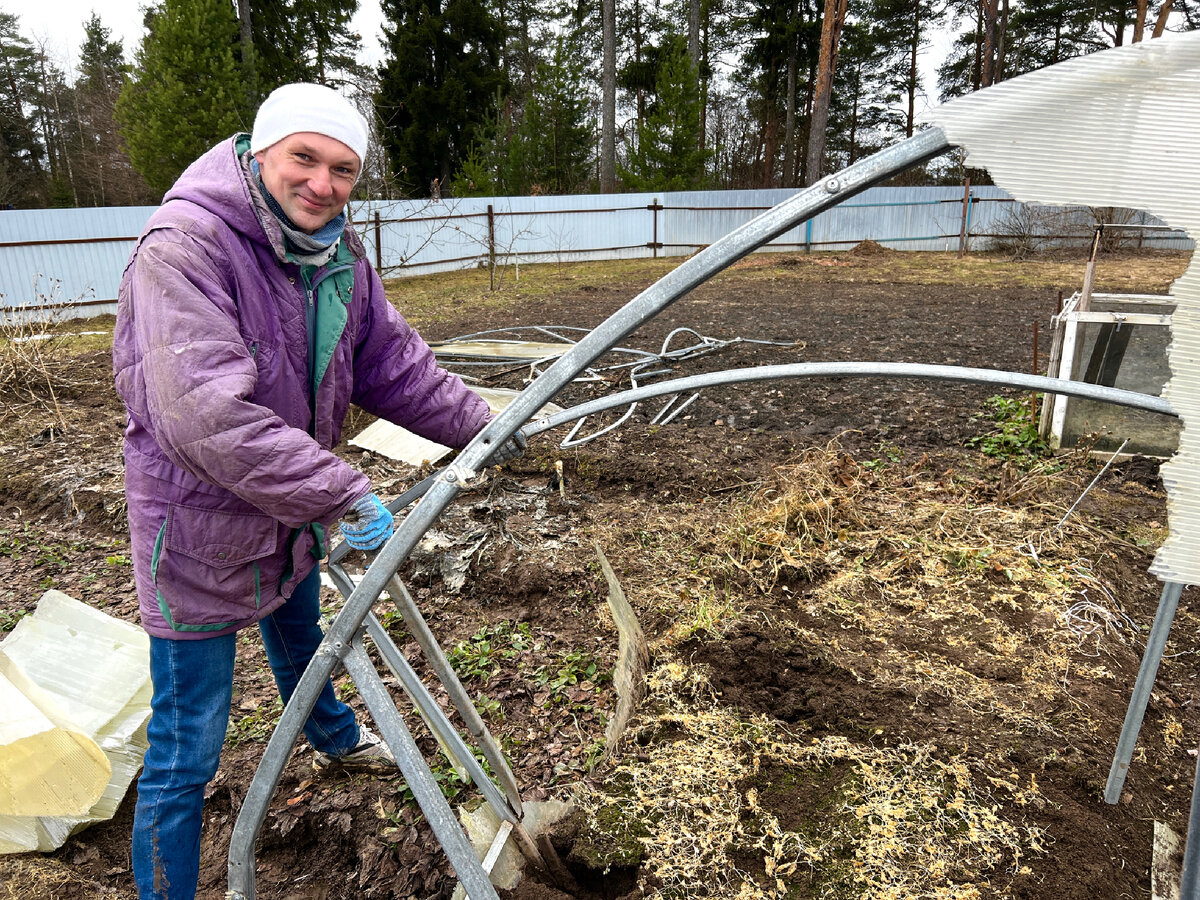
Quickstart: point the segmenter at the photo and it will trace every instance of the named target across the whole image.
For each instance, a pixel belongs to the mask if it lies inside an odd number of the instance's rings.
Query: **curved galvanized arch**
[[[275,729],[245,797],[231,837],[228,867],[229,897],[252,900],[255,895],[254,843],[286,762],[324,682],[347,654],[373,603],[427,531],[494,450],[594,360],[643,323],[705,281],[784,232],[875,184],[953,149],[940,129],[933,128],[888,148],[800,192],[691,257],[625,305],[576,344],[497,416],[440,476],[419,505],[401,521],[331,625],[322,644],[302,676]],[[471,852],[462,831],[456,828],[437,836],[457,855]],[[479,884],[479,897],[491,894],[490,884]],[[432,796],[426,799],[433,805],[441,800]]]

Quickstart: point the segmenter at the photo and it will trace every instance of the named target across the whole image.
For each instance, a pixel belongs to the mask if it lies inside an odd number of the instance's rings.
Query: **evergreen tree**
[[[333,85],[344,84],[357,65],[356,58],[361,46],[361,37],[351,30],[350,22],[358,8],[358,0],[251,0],[249,5],[258,83],[263,96],[282,84],[299,81]]]
[[[44,204],[46,187],[42,164],[46,151],[36,132],[36,122],[26,101],[39,93],[40,74],[39,59],[31,43],[18,33],[18,18],[0,11],[0,207],[35,207]]]
[[[307,54],[306,35],[299,29],[291,0],[277,0],[273,2],[257,2],[250,0],[250,22],[253,41],[257,83],[260,93],[263,97],[275,88],[286,83],[312,81]]]
[[[118,123],[132,163],[156,194],[164,193],[192,161],[221,139],[248,127],[251,117],[247,106],[243,74],[235,55],[239,28],[228,0],[163,0],[137,53],[133,77],[124,85],[116,107]]]
[[[594,125],[589,116],[590,98],[585,87],[582,58],[576,42],[569,36],[558,36],[551,61],[540,64],[529,88],[530,92],[515,124],[505,112],[510,107],[498,96],[494,117],[479,132],[478,141],[451,183],[451,193],[455,196],[562,194],[577,190],[587,183]]]
[[[75,142],[78,129],[76,118],[71,114],[72,90],[63,71],[51,60],[43,45],[36,50],[37,83],[34,92],[29,98],[37,127],[44,147],[48,178],[45,205],[61,208],[78,205],[72,162],[68,153],[70,145]]]
[[[72,98],[76,124],[76,140],[72,141],[69,152],[72,160],[78,203],[91,206],[130,205],[149,202],[151,198],[148,188],[132,167],[119,142],[114,112],[116,103],[128,75],[121,42],[110,39],[111,31],[103,25],[99,17],[93,14],[85,26],[85,40],[82,46]]]
[[[869,11],[869,16],[876,39],[885,50],[881,63],[887,84],[901,96],[904,104],[904,136],[912,137],[916,126],[916,99],[922,92],[919,75],[918,60],[921,51],[928,43],[930,35],[939,27],[945,16],[945,9],[931,0],[874,0]]]
[[[874,36],[872,26],[866,20],[847,23],[843,33],[831,109],[827,153],[837,163],[829,166],[830,171],[844,167],[880,149],[904,130],[904,117],[898,108],[900,94],[882,75],[883,65],[882,58],[887,51]]]
[[[361,47],[361,37],[350,29],[350,23],[358,8],[358,0],[293,0],[298,28],[308,37],[308,56],[312,81],[322,84],[339,85],[346,83],[346,75],[354,70],[358,64],[356,59]]]
[[[767,187],[796,181],[799,162],[806,158],[807,142],[804,137],[811,112],[820,37],[820,15],[812,0],[755,0],[743,23],[745,51],[733,81],[747,98],[747,114],[757,133],[749,143],[745,143],[741,158],[734,158],[733,181],[740,186]]]
[[[635,190],[684,190],[700,188],[704,183],[705,165],[711,154],[703,148],[700,138],[699,80],[688,55],[686,36],[670,35],[667,39],[655,83],[655,95],[638,130],[638,142],[627,167],[621,173],[626,185]]]
[[[594,124],[589,115],[590,97],[585,86],[582,56],[578,41],[560,36],[556,41],[553,55],[549,62],[539,66],[534,91],[523,115],[519,135],[528,150],[524,166],[530,178],[527,190],[532,191],[539,187],[542,193],[562,194],[578,190],[588,181],[589,161]]]
[[[380,71],[380,89],[376,105],[382,124],[382,138],[396,176],[411,191],[426,196],[434,179],[445,184],[460,168],[488,119],[498,90],[503,94],[507,80],[499,61],[506,30],[491,8],[478,0],[383,0],[387,58]]]

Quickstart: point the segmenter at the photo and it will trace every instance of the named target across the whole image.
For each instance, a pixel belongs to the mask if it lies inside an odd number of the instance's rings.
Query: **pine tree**
[[[567,193],[580,189],[588,180],[589,159],[594,125],[589,116],[590,97],[585,86],[582,55],[578,40],[560,36],[556,41],[554,52],[549,62],[539,66],[532,96],[526,106],[519,131],[520,140],[528,147],[525,168],[530,180],[526,190],[557,194]]]
[[[488,120],[497,90],[504,94],[507,78],[499,63],[506,29],[490,8],[477,0],[383,0],[388,56],[380,71],[380,90],[376,105],[382,124],[382,139],[396,177],[416,194],[427,195],[434,179],[445,184],[460,168]]]
[[[72,91],[65,74],[50,58],[44,46],[39,46],[35,52],[37,81],[34,91],[28,98],[33,109],[33,117],[46,151],[45,157],[48,177],[45,204],[50,207],[62,208],[78,205],[72,161],[68,152],[77,135],[78,127],[75,117],[70,114],[72,104]]]
[[[745,186],[768,187],[795,182],[797,163],[806,159],[806,141],[802,147],[800,121],[811,114],[820,36],[820,15],[811,0],[756,0],[742,24],[745,48],[734,82],[747,98],[747,111],[757,132],[752,138],[753,148],[746,146],[747,157],[733,164],[743,171],[733,177]]]
[[[94,13],[85,26],[85,35],[72,94],[72,105],[76,124],[75,137],[69,146],[78,202],[87,206],[132,205],[151,201],[149,190],[130,164],[120,145],[114,113],[116,103],[128,74],[121,41],[110,39],[111,32]]]
[[[669,35],[663,48],[662,59],[655,83],[655,94],[638,131],[638,144],[621,175],[627,186],[635,190],[687,190],[703,187],[705,166],[710,155],[700,140],[699,92],[698,77],[688,58],[686,36]]]
[[[361,37],[350,29],[350,23],[358,7],[358,0],[293,0],[297,25],[302,35],[307,36],[309,66],[312,80],[319,84],[340,85],[346,83],[346,77],[357,65],[356,58],[361,47]]]
[[[911,138],[916,128],[916,100],[922,91],[919,75],[918,61],[921,50],[928,44],[930,36],[944,19],[945,9],[931,0],[873,0],[869,15],[876,38],[886,51],[882,59],[882,68],[888,84],[900,94],[905,105],[904,124],[904,135]]]
[[[829,166],[830,171],[842,168],[882,148],[904,130],[904,117],[898,108],[900,93],[881,76],[882,58],[886,51],[875,37],[871,26],[867,21],[848,22],[843,33],[830,114],[830,126],[827,153],[837,162]]]
[[[492,118],[477,132],[478,140],[451,183],[450,193],[455,196],[562,194],[578,190],[588,182],[590,157],[595,127],[589,115],[590,99],[584,79],[582,55],[576,38],[559,35],[551,59],[538,65],[523,107],[516,114],[516,121],[506,113],[512,108],[502,97],[497,96]]]
[[[39,93],[40,72],[38,57],[31,43],[18,33],[18,18],[0,11],[0,207],[36,207],[44,204],[46,193],[45,175],[42,168],[46,150],[38,136],[32,110],[27,107],[27,100]]]
[[[228,0],[163,0],[137,53],[134,74],[121,91],[116,110],[121,133],[132,163],[155,193],[164,193],[193,160],[221,139],[250,126],[243,73],[235,55],[239,29]]]

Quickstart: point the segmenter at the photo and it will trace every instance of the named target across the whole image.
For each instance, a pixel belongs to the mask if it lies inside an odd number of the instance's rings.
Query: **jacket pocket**
[[[263,514],[226,511],[171,503],[155,542],[151,566],[160,611],[172,629],[178,631],[214,631],[224,629],[252,619],[262,600],[263,566],[275,554],[279,527],[275,520]]]

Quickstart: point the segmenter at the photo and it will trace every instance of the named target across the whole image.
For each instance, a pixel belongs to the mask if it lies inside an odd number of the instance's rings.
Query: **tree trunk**
[[[1001,10],[997,29],[996,50],[996,59],[993,78],[994,82],[1002,81],[1005,77],[1005,62],[1007,27],[1009,12],[1009,0],[1000,0]]]
[[[804,144],[805,152],[798,155],[801,167],[800,176],[800,183],[809,184],[807,163],[808,157],[807,148],[811,140],[811,127],[814,95],[813,93],[816,80],[816,64],[811,58],[807,74],[803,117],[807,125],[807,130]]]
[[[615,191],[615,113],[616,79],[615,42],[616,38],[615,17],[615,0],[601,0],[603,57],[602,62],[602,115],[599,169],[601,193],[611,193]]]
[[[985,0],[976,0],[977,20],[975,34],[974,61],[972,75],[972,91],[980,90],[982,84],[982,63],[983,53],[982,49],[983,23],[983,9]]]
[[[788,53],[786,84],[786,101],[784,147],[784,170],[782,187],[793,187],[795,183],[796,133],[796,89],[798,58],[794,39],[793,37]]]
[[[1148,4],[1147,0],[1137,0],[1136,7],[1136,15],[1132,40],[1134,44],[1142,41],[1148,9]]]
[[[689,0],[688,35],[688,54],[694,70],[698,75],[701,67],[700,48],[700,12],[701,0]]]
[[[992,85],[994,79],[995,45],[997,18],[997,0],[983,0],[984,40],[981,80],[981,87],[986,87]]]
[[[913,7],[914,16],[910,47],[910,69],[907,87],[908,91],[908,102],[906,122],[906,137],[912,138],[915,130],[915,97],[918,85],[918,56],[920,45],[921,28],[920,13],[920,2],[914,2]]]
[[[849,138],[849,164],[853,165],[857,160],[857,136],[859,112],[859,102],[861,91],[861,75],[856,72],[854,83],[854,91],[850,121]]]
[[[241,53],[249,108],[254,109],[257,105],[258,97],[256,68],[251,19],[250,0],[237,0],[237,6],[240,35]]]
[[[1152,34],[1152,38],[1158,38],[1162,36],[1173,5],[1172,0],[1164,0],[1162,7],[1160,9]]]
[[[825,0],[822,23],[817,72],[807,156],[807,183],[811,185],[823,175],[821,167],[825,148],[826,133],[838,45],[847,11],[848,0]]]
[[[700,79],[700,132],[701,148],[707,146],[707,106],[709,82],[709,75],[698,70],[697,74]],[[703,25],[701,45],[701,60],[707,60],[709,47],[709,28],[708,3],[704,0],[700,0],[703,4]]]

